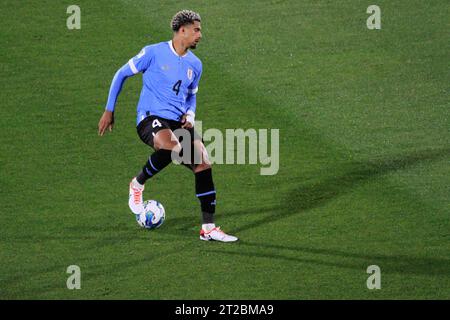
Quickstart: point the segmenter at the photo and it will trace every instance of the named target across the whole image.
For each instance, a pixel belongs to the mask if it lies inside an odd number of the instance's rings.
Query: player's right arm
[[[149,66],[152,59],[152,52],[151,47],[144,47],[139,54],[131,59],[123,66],[117,71],[112,81],[105,110],[98,124],[98,134],[102,136],[106,130],[112,131],[113,126],[114,122],[114,111],[116,102],[119,95],[122,89],[123,84],[127,78],[136,74],[140,72],[144,72]]]
[[[118,70],[115,75],[112,81],[105,110],[98,124],[98,134],[102,136],[106,130],[112,131],[114,122],[114,110],[117,99],[121,91],[123,84],[126,79],[134,74],[131,69],[128,63],[127,63]]]

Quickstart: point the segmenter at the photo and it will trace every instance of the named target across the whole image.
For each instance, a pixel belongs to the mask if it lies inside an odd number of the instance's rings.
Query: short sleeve
[[[142,49],[139,54],[132,58],[128,61],[128,64],[133,73],[136,74],[140,72],[145,72],[145,70],[149,67],[151,62],[153,58],[153,50],[151,46],[147,46]]]

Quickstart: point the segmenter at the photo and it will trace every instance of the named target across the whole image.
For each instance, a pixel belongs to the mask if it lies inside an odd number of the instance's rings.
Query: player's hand
[[[110,132],[113,130],[114,120],[114,113],[110,111],[106,110],[105,110],[98,124],[98,133],[100,136],[104,136],[103,135],[108,128]]]
[[[193,127],[193,122],[192,124],[189,120],[188,122],[188,115],[186,114],[184,114],[181,119],[181,123],[183,124],[182,127],[184,129],[189,129]]]

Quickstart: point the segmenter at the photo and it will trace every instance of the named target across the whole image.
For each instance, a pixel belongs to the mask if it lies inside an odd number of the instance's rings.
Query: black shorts
[[[191,139],[191,144],[196,140],[202,140],[200,135],[195,131],[193,127],[189,129],[182,129],[182,123],[178,121],[171,120],[162,118],[157,116],[150,115],[145,118],[138,124],[137,128],[137,132],[141,140],[146,144],[150,146],[154,149],[154,143],[153,138],[160,130],[164,129],[168,129],[172,130],[181,144],[183,136],[180,135],[181,131],[179,130],[184,130],[183,135],[187,131]]]

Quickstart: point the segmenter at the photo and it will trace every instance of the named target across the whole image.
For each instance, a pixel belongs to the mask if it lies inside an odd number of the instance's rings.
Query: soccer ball
[[[139,225],[144,228],[149,229],[159,228],[163,224],[165,220],[165,210],[162,204],[157,201],[153,200],[148,200],[144,202],[144,211],[141,213],[136,215],[136,220]]]

